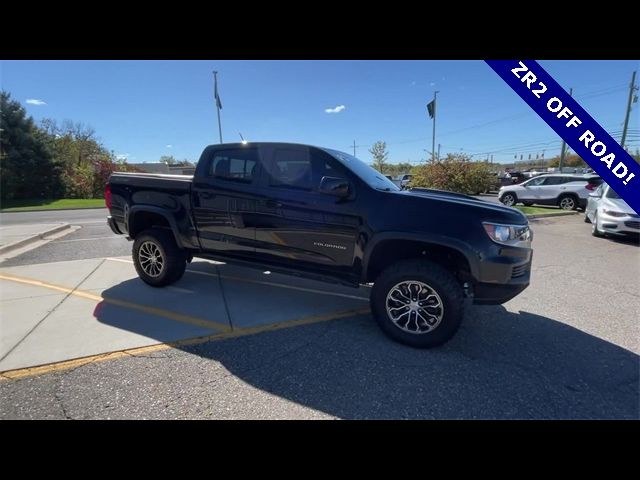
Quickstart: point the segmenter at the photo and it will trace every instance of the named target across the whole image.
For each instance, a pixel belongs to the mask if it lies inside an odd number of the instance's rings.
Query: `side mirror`
[[[339,198],[344,198],[349,196],[351,190],[349,181],[345,179],[341,178],[325,176],[321,180],[319,190],[322,193],[338,197]]]

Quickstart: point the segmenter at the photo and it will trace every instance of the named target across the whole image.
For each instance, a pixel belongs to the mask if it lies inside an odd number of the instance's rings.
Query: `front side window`
[[[313,187],[312,176],[312,159],[309,150],[289,149],[284,148],[276,150],[273,164],[270,172],[270,186],[279,187],[311,191]]]
[[[609,187],[606,194],[606,198],[615,199],[620,199],[620,197],[617,192],[610,187]]]
[[[545,180],[545,177],[537,177],[539,178],[535,178],[525,183],[526,186],[538,186],[542,184]]]
[[[382,174],[354,156],[338,151],[332,149],[324,148],[323,150],[339,161],[341,164],[366,183],[373,188],[384,191],[399,191],[402,189]]]
[[[209,176],[228,181],[232,181],[251,184],[256,175],[258,160],[258,153],[256,149],[234,149],[230,150],[216,151],[211,162],[209,172]]]

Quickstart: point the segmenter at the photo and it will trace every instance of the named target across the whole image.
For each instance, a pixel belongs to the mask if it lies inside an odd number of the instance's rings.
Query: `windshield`
[[[617,192],[616,192],[610,187],[609,187],[607,192],[605,196],[607,197],[605,198],[616,199],[620,199],[620,197]]]
[[[361,179],[369,185],[374,188],[385,191],[400,191],[400,188],[390,180],[382,174],[354,156],[338,151],[330,149],[323,149],[338,160]]]

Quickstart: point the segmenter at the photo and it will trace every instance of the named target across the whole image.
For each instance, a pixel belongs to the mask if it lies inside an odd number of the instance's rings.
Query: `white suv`
[[[565,210],[573,210],[577,208],[585,209],[589,193],[593,192],[603,182],[599,176],[591,174],[548,174],[538,176],[517,185],[510,185],[501,187],[498,195],[499,201],[508,206],[513,206],[518,203],[522,203],[527,206],[535,204],[544,205],[556,205]]]

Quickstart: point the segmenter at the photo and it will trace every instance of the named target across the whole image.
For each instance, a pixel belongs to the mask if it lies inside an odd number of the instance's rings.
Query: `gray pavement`
[[[534,262],[531,287],[503,306],[470,308],[457,337],[439,349],[420,351],[391,342],[378,330],[368,313],[274,331],[126,355],[107,361],[96,361],[73,368],[21,379],[0,381],[0,418],[596,418],[640,418],[639,370],[640,336],[637,320],[640,316],[640,295],[637,288],[640,271],[640,249],[636,243],[594,238],[579,215],[534,221]],[[230,317],[256,326],[277,313],[290,320],[301,310],[314,311],[349,299],[331,294],[363,295],[357,290],[326,286],[326,295],[305,291],[299,279],[269,276],[225,265],[220,269]],[[107,271],[84,288],[91,292],[106,292],[123,301],[155,301],[175,309],[194,307],[191,297],[198,296],[204,307],[189,313],[203,315],[221,305],[207,265],[194,265],[204,274],[189,274],[175,286],[184,292],[168,290],[145,300],[130,282],[120,282],[117,273]],[[83,317],[91,329],[89,320],[142,337],[161,340],[168,330],[139,315],[114,314]],[[80,237],[76,245],[88,244],[81,254],[104,258],[103,246]],[[69,254],[63,244],[50,243],[50,256],[68,266]],[[18,257],[16,269],[29,269],[30,276],[45,272],[44,268]],[[129,242],[114,249],[129,255]],[[49,275],[61,275],[65,268],[51,268]],[[35,295],[25,289],[25,299]],[[43,339],[35,345],[48,345]]]

